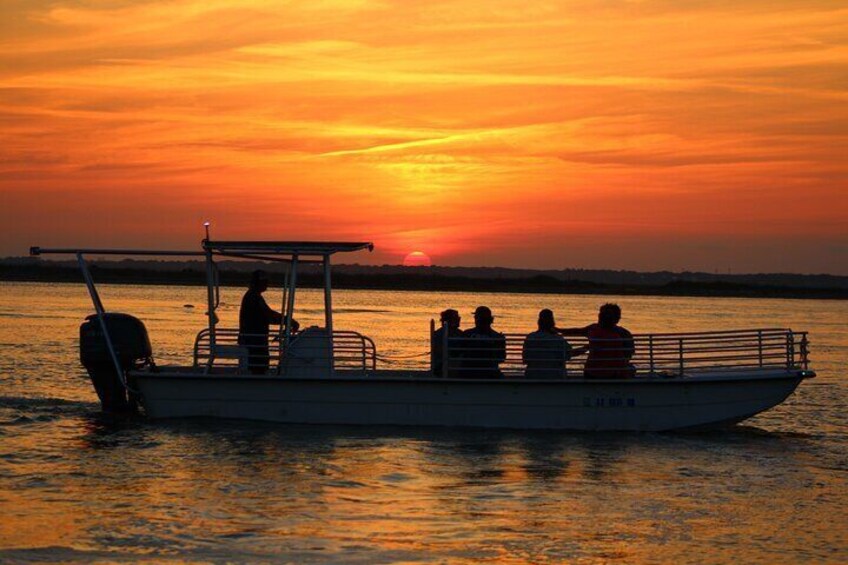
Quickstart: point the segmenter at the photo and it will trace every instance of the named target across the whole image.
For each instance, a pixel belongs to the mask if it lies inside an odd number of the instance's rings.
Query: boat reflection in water
[[[692,435],[620,434],[566,434],[539,431],[418,429],[393,427],[301,426],[185,419],[162,425],[135,421],[133,433],[114,432],[117,441],[101,441],[108,428],[92,432],[100,444],[122,453],[147,454],[146,470],[162,468],[172,480],[164,483],[156,473],[141,477],[131,486],[135,507],[156,509],[182,525],[175,543],[199,552],[198,559],[209,558],[215,547],[204,542],[212,536],[225,536],[230,553],[239,547],[261,557],[281,551],[290,558],[319,556],[375,562],[419,560],[426,555],[440,560],[461,559],[565,560],[618,558],[628,563],[676,561],[694,551],[719,563],[742,552],[752,558],[776,555],[768,543],[749,547],[749,538],[780,540],[780,536],[770,527],[789,495],[804,501],[802,484],[810,481],[794,453],[810,449],[805,439],[741,428],[728,432]],[[815,540],[811,530],[792,541],[793,556],[803,555],[802,546]],[[826,548],[811,545],[812,554],[822,555]],[[191,507],[171,503],[191,499]],[[114,453],[102,456],[115,461]]]
[[[657,431],[710,428],[735,424],[783,402],[803,380],[815,375],[809,369],[807,332],[777,329],[634,335],[635,352],[626,353],[634,375],[629,378],[583,379],[579,360],[572,360],[560,379],[525,378],[521,355],[525,335],[505,335],[506,360],[500,366],[502,378],[472,378],[463,372],[480,353],[479,341],[457,339],[444,343],[445,361],[440,375],[427,368],[397,370],[380,367],[376,343],[357,332],[334,329],[330,263],[332,255],[374,248],[370,243],[312,242],[221,242],[205,239],[201,251],[155,251],[50,249],[32,248],[32,254],[74,253],[82,270],[96,311],[82,327],[81,343],[83,360],[106,410],[126,409],[139,402],[150,419],[204,417],[257,420],[293,424],[391,425],[604,431],[608,430]],[[143,323],[130,316],[106,312],[83,257],[88,254],[203,256],[206,260],[208,325],[196,336],[191,366],[156,366]],[[220,304],[216,258],[269,259],[289,266],[282,291],[283,323],[270,350],[273,362],[267,374],[253,375],[249,351],[238,344],[245,336],[234,329],[219,327],[216,311]],[[296,334],[290,322],[295,314],[299,267],[306,263],[319,263],[324,273],[324,327],[310,327]]]

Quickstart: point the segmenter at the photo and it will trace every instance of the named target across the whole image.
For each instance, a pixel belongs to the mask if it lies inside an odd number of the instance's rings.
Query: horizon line
[[[701,274],[713,276],[773,276],[778,275],[791,276],[848,278],[848,274],[840,274],[825,272],[806,273],[786,271],[732,272],[682,269],[678,270],[666,268],[654,270],[640,270],[624,268],[604,267],[548,267],[544,268],[530,267],[467,265],[404,265],[400,263],[335,263],[333,267],[370,267],[374,268],[387,267],[415,270],[438,269],[480,269],[541,272],[585,271],[620,272],[643,274],[658,274],[662,273],[677,274]],[[141,259],[127,257],[120,259],[91,259],[91,261],[111,263],[130,261],[140,262],[181,263],[193,262],[198,263],[203,263],[202,259],[187,258],[183,259]],[[0,263],[12,261],[37,261],[57,263],[68,262],[73,262],[73,259],[52,259],[24,255],[0,257]],[[227,258],[222,260],[234,263],[247,263],[251,262],[268,263],[259,259],[249,260],[240,260],[236,258]]]

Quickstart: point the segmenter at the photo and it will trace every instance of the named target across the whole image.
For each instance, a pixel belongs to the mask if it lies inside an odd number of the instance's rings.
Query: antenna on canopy
[[[205,236],[206,241],[210,241],[210,228],[211,222],[209,221],[205,221],[203,225],[205,229]]]

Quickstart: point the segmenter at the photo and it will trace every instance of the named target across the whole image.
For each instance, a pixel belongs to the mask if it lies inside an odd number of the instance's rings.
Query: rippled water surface
[[[810,330],[816,379],[806,382],[786,403],[729,431],[704,434],[580,434],[270,425],[240,422],[188,421],[161,423],[103,420],[77,354],[78,325],[91,308],[83,285],[0,284],[0,562],[32,561],[315,562],[361,563],[462,561],[607,563],[848,562],[848,421],[844,375],[848,366],[848,303],[833,301],[621,297],[625,326],[636,332],[781,327]],[[405,356],[426,352],[429,319],[446,306],[460,309],[466,322],[479,302],[493,307],[501,331],[529,331],[539,308],[551,307],[562,326],[590,322],[603,297],[487,294],[336,291],[336,328],[358,330],[374,338],[381,354]],[[163,362],[188,362],[194,334],[204,325],[204,288],[105,286],[102,290],[107,309],[139,315],[149,328],[156,358]],[[321,294],[306,290],[296,317],[306,325],[320,322]],[[226,326],[235,324],[240,290],[224,289],[221,316]]]

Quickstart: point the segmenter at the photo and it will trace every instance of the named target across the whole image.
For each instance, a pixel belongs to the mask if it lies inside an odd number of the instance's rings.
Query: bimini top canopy
[[[287,349],[292,337],[292,324],[299,262],[323,264],[324,275],[325,331],[329,337],[333,335],[332,305],[331,298],[330,255],[341,252],[353,252],[366,249],[372,252],[374,245],[369,242],[251,241],[211,241],[208,236],[208,226],[207,222],[207,238],[202,240],[202,251],[71,248],[53,248],[31,247],[30,254],[34,256],[45,254],[72,254],[76,256],[95,308],[101,328],[117,374],[122,383],[126,386],[125,376],[105,320],[105,311],[83,255],[164,256],[204,256],[206,265],[209,332],[210,347],[214,349],[216,341],[216,327],[218,319],[215,313],[220,303],[218,270],[215,261],[215,257],[232,257],[288,263],[290,266],[283,289],[284,310],[282,316],[285,323],[281,324],[278,338],[283,345],[279,349],[281,366],[283,352]],[[329,339],[329,359],[333,359],[333,344]],[[206,371],[211,369],[214,355],[210,355]]]
[[[353,252],[366,249],[373,252],[374,244],[369,242],[321,242],[299,241],[216,241],[202,240],[203,251],[174,250],[130,249],[63,248],[30,247],[30,254],[34,256],[45,254],[110,255],[137,256],[203,256],[207,254],[237,256],[261,259],[297,257],[301,258],[318,257],[322,259],[339,252]]]
[[[326,256],[341,252],[353,252],[366,249],[373,251],[373,243],[367,242],[326,242],[304,241],[289,242],[285,241],[212,241],[204,240],[203,247],[209,251],[225,254],[254,254],[292,256]]]

